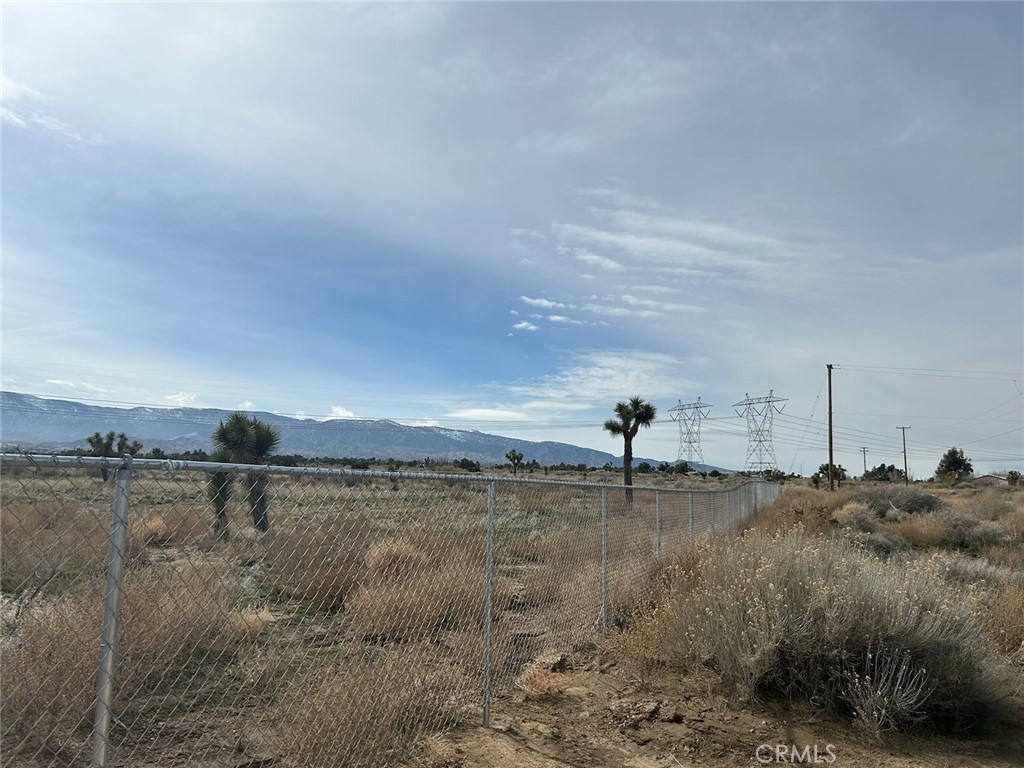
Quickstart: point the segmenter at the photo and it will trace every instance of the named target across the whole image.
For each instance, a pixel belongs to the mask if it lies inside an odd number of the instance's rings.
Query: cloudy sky
[[[247,408],[313,417],[388,418],[622,451],[599,427],[617,400],[640,394],[660,409],[657,425],[636,440],[637,455],[672,461],[680,442],[669,408],[698,399],[712,405],[700,436],[706,462],[742,469],[748,450],[747,424],[733,406],[748,397],[779,396],[772,440],[779,468],[809,474],[826,460],[827,363],[833,363],[837,462],[851,469],[902,461],[901,426],[905,426],[911,474],[929,476],[946,447],[961,446],[981,471],[1024,467],[1024,6],[1014,3],[770,4],[426,4],[4,3],[2,10],[3,389],[93,402]]]

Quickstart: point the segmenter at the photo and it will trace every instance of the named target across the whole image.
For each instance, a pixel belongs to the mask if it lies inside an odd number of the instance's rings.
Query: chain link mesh
[[[777,493],[777,486],[755,482],[724,492],[675,491],[445,475],[364,473],[340,470],[263,468],[136,460],[133,464],[119,611],[110,727],[104,755],[108,766],[189,765],[382,766],[400,763],[423,737],[480,717],[483,694],[507,695],[533,659],[583,648],[605,628],[624,622],[647,593],[660,565],[701,535],[734,527]],[[97,670],[105,602],[116,460],[65,460],[4,456],[0,473],[2,756],[3,766],[82,766],[94,755]]]

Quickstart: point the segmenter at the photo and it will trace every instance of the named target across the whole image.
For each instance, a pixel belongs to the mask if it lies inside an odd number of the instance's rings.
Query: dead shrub
[[[754,695],[763,690],[804,697],[848,715],[872,734],[925,722],[944,729],[971,729],[985,720],[997,686],[996,659],[990,655],[974,613],[980,597],[968,587],[950,585],[932,560],[912,561],[899,569],[844,542],[792,532],[771,537],[756,533],[709,543],[701,552],[700,581],[678,580],[649,640],[638,643],[642,647],[661,641],[673,664],[692,669],[707,667],[739,694]]]
[[[913,514],[938,511],[942,504],[941,500],[935,495],[919,489],[899,484],[887,484],[879,486],[860,488],[852,492],[853,498],[867,505],[870,510],[880,517],[885,517],[894,509]]]
[[[288,597],[311,602],[317,609],[328,610],[340,608],[357,588],[365,573],[364,560],[369,545],[366,528],[358,521],[341,520],[328,522],[289,522],[275,527],[267,534],[266,559],[271,571],[274,590]]]
[[[2,647],[4,682],[2,693],[3,740],[6,752],[32,752],[39,749],[56,749],[76,729],[90,724],[94,697],[103,605],[104,585],[97,580],[80,584],[58,598],[34,607],[21,618],[15,636]],[[127,573],[123,586],[115,696],[116,716],[126,718],[125,709],[137,700],[139,692],[170,691],[188,665],[215,663],[252,630],[237,623],[235,597],[214,568],[198,566],[187,570],[158,569]]]
[[[408,641],[437,636],[440,632],[470,626],[482,626],[485,583],[483,541],[475,532],[443,535],[435,530],[423,529],[408,531],[402,539],[384,542],[369,551],[366,560],[366,574],[359,588],[346,606],[348,625],[359,635],[379,641]],[[493,581],[492,599],[498,608],[508,603],[511,593],[505,581],[499,577]]]
[[[4,504],[0,513],[0,586],[5,593],[33,592],[66,575],[92,575],[102,571],[105,565],[109,544],[109,509],[84,508],[74,501],[14,501]],[[139,539],[130,536],[128,544],[128,558],[137,557],[141,549]]]
[[[875,531],[879,517],[869,509],[867,505],[861,502],[854,501],[843,505],[840,509],[833,513],[831,519],[842,527],[865,533],[871,533]]]
[[[457,672],[435,658],[428,647],[416,645],[390,651],[381,658],[318,668],[291,685],[278,704],[280,747],[286,765],[307,768],[346,766],[353,768],[377,768],[398,763],[408,755],[418,740],[429,734],[445,731],[455,726],[474,687]]]
[[[982,614],[987,630],[1001,652],[1020,664],[1024,664],[1024,584],[1019,582],[1006,584],[994,591],[987,602],[987,610]]]
[[[161,508],[142,517],[133,515],[130,527],[130,535],[144,546],[159,548],[197,542],[206,538],[209,534],[209,522],[206,516],[193,506],[177,506],[166,509]]]
[[[850,500],[850,493],[845,490],[833,493],[812,489],[784,485],[776,501],[756,511],[744,528],[753,529],[770,533],[785,531],[798,526],[809,535],[830,532],[833,528],[832,516]]]
[[[942,547],[948,544],[955,538],[949,517],[936,514],[921,514],[908,517],[891,526],[894,532],[915,547],[924,548]]]

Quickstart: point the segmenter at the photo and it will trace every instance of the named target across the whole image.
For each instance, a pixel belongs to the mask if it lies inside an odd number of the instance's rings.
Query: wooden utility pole
[[[903,451],[905,475],[905,485],[909,485],[909,478],[906,448],[906,440],[905,433],[907,429],[912,428],[909,426],[900,426],[896,428],[902,430],[903,440]]]
[[[828,474],[829,488],[830,492],[834,491],[834,468],[833,430],[832,395],[832,376],[833,364],[827,364],[828,388]]]
[[[867,470],[866,459],[866,455],[868,451],[868,447],[861,447],[861,451],[863,456],[864,464],[863,463],[864,469],[864,473],[866,476]]]

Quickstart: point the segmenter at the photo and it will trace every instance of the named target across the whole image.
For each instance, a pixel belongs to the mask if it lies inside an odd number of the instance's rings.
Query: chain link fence
[[[647,592],[660,566],[700,535],[732,529],[778,494],[778,486],[756,480],[725,491],[677,491],[485,477],[142,460],[2,455],[0,459],[0,658],[2,662],[2,766],[385,766],[401,762],[420,739],[466,720],[489,720],[491,700],[509,694],[532,659],[584,648],[604,630],[623,621]]]

